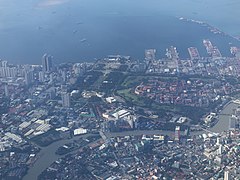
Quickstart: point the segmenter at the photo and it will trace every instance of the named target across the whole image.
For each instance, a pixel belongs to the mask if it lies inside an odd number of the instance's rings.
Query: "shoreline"
[[[176,18],[177,18],[181,21],[188,22],[196,24],[198,24],[204,27],[204,26],[208,28],[210,32],[212,32],[214,34],[218,34],[230,37],[238,41],[239,43],[240,41],[240,35],[237,35],[235,36],[230,33],[228,33],[222,30],[221,29],[211,25],[212,24],[202,21],[189,18],[182,17],[176,16]]]

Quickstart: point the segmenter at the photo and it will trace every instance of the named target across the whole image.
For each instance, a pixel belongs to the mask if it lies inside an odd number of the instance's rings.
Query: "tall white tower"
[[[50,72],[53,68],[52,59],[53,57],[47,54],[44,54],[42,58],[42,64],[44,73],[45,72]]]
[[[230,180],[230,176],[229,171],[225,171],[224,174],[224,180]]]

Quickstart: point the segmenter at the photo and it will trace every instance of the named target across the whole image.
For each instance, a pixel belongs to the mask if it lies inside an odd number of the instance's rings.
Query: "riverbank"
[[[78,140],[81,138],[87,138],[93,136],[97,136],[93,134],[85,134],[87,135],[77,136],[70,139],[65,139],[57,141],[53,143],[46,147],[42,147],[39,153],[38,154],[38,158],[34,164],[33,166],[29,167],[29,169],[27,173],[23,178],[23,180],[37,180],[38,175],[39,175],[54,162],[66,155],[59,155],[55,154],[55,153],[57,149],[65,144],[69,143],[73,143],[73,142]],[[79,149],[75,149],[77,150],[70,152],[72,153],[77,151]]]
[[[233,110],[237,108],[240,105],[231,101],[230,103],[229,103],[225,106],[224,107],[222,111],[220,111],[218,119],[219,119],[218,121],[213,127],[209,128],[208,129],[208,130],[216,133],[220,133],[226,131],[230,130],[229,129],[229,119],[232,115],[233,114]]]
[[[23,180],[32,180],[37,179],[38,175],[47,168],[55,161],[64,156],[65,155],[56,155],[55,153],[57,149],[67,143],[71,143],[82,138],[86,138],[91,136],[95,136],[92,134],[86,134],[88,135],[78,136],[74,137],[70,139],[66,139],[55,142],[48,146],[42,148],[38,155],[39,156],[34,164],[35,165],[30,167],[28,172],[26,176],[24,176]],[[209,131],[216,133],[220,133],[228,130],[229,128],[229,119],[233,113],[233,110],[237,108],[240,105],[231,101],[223,107],[219,114],[219,119],[217,123],[212,127],[207,129]],[[153,134],[163,135],[174,136],[174,132],[173,131],[153,130],[152,131],[146,130],[139,130],[135,131],[131,131],[112,133],[105,133],[105,134],[107,138],[118,137],[129,136],[150,135],[155,135]],[[204,131],[195,131],[197,132],[192,132],[190,133],[191,135],[207,133]],[[76,152],[78,150],[76,150],[72,152]]]

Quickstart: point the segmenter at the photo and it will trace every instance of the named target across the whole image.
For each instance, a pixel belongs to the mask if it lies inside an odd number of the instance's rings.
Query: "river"
[[[239,105],[239,104],[232,102],[230,102],[230,103],[226,105],[222,111],[221,111],[219,116],[219,120],[217,124],[211,128],[208,129],[208,130],[213,132],[220,133],[226,131],[230,130],[229,129],[229,119],[233,113],[233,110],[237,108]]]
[[[55,142],[46,147],[42,147],[42,148],[38,154],[38,158],[34,165],[29,167],[29,169],[27,173],[23,178],[23,180],[37,180],[38,175],[39,175],[54,162],[60,158],[61,157],[66,156],[64,155],[56,155],[55,153],[57,149],[65,144],[70,143],[71,143],[75,140],[79,140],[81,138],[86,138],[91,136],[95,136],[92,134],[85,134],[87,135],[77,136],[70,139],[65,139],[58,141]],[[76,151],[79,149],[75,150]]]
[[[67,143],[70,143],[81,138],[85,138],[93,135],[89,134],[88,134],[86,135],[74,137],[71,139],[66,139],[55,142],[50,145],[46,147],[42,148],[38,155],[40,158],[35,162],[34,166],[30,167],[30,168],[26,176],[24,176],[23,180],[33,180],[37,179],[38,175],[47,168],[55,161],[57,160],[64,155],[60,156],[55,154],[56,150],[61,146]],[[227,131],[229,127],[229,118],[232,114],[234,109],[235,109],[240,105],[232,102],[229,102],[223,109],[220,113],[219,118],[219,120],[216,125],[211,128],[208,129],[208,130],[216,133],[220,133],[224,131]],[[145,134],[146,135],[163,134],[162,135],[174,136],[174,132],[172,131],[152,130],[154,131],[144,130],[138,130],[136,131],[130,131],[115,133],[105,133],[105,134],[108,138],[113,137],[128,136],[141,135]],[[199,131],[195,132],[191,132],[191,134],[200,134],[207,133],[204,131]]]

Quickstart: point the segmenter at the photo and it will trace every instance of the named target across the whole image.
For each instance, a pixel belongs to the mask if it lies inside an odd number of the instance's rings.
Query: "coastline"
[[[211,33],[212,32],[214,34],[218,34],[228,36],[240,42],[240,36],[235,36],[225,32],[219,28],[213,26],[209,23],[202,21],[189,18],[182,17],[176,16],[176,18],[177,18],[181,21],[189,22],[192,23],[199,24],[199,25],[207,27]]]

